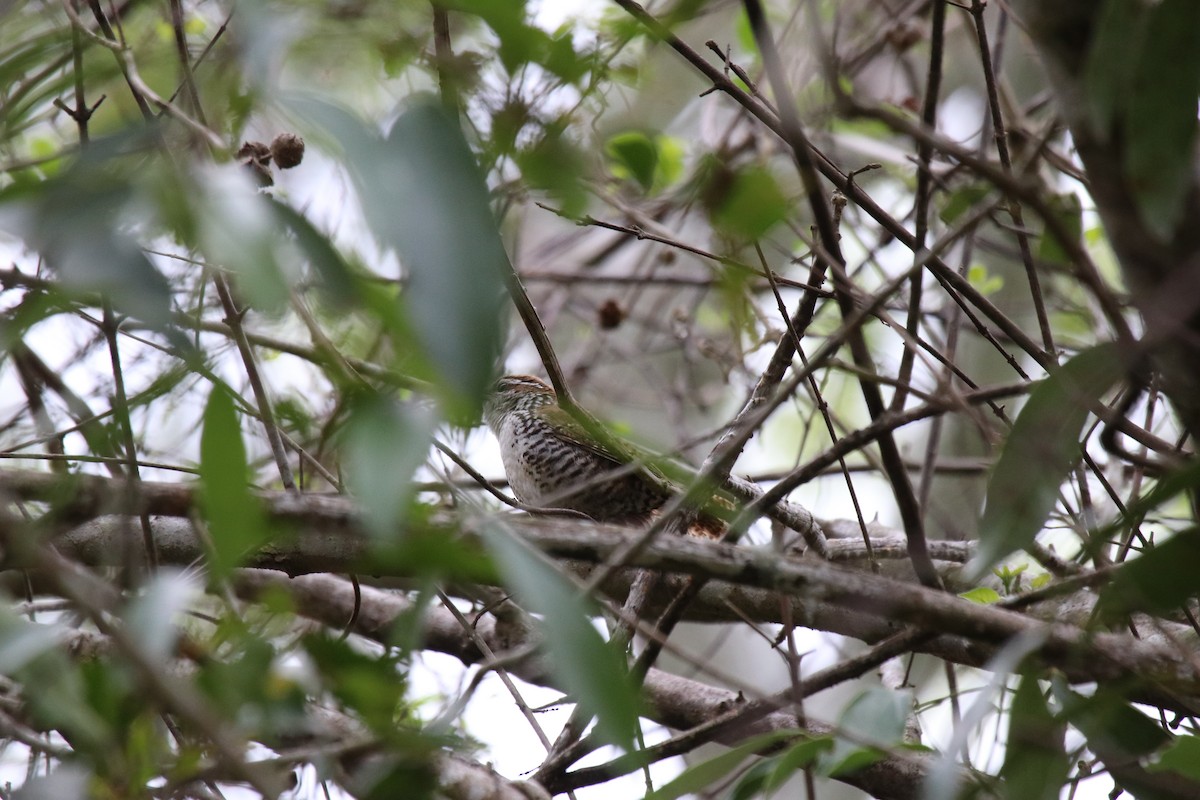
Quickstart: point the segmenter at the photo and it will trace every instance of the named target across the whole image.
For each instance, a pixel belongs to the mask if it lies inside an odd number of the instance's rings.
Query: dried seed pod
[[[626,316],[626,313],[616,300],[612,299],[607,299],[599,308],[597,314],[598,322],[601,329],[610,330],[618,328]]]
[[[276,164],[282,169],[289,169],[301,163],[305,150],[305,144],[302,138],[294,134],[284,133],[275,137],[270,146],[270,151]]]

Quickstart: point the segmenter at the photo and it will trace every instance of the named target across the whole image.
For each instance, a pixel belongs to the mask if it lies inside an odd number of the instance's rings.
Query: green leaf
[[[504,279],[511,268],[490,207],[487,188],[456,121],[449,118],[438,103],[423,101],[415,103],[393,125],[385,144],[386,165],[370,173],[387,184],[374,186],[371,197],[388,196],[390,213],[374,215],[377,234],[394,247],[411,278],[405,300],[413,322],[431,358],[438,367],[451,414],[457,419],[477,419],[500,355],[503,336]]]
[[[479,543],[460,537],[458,528],[446,523],[444,518],[436,521],[428,519],[435,509],[414,501],[403,509],[403,536],[396,536],[394,530],[390,530],[387,538],[376,537],[370,552],[371,565],[382,573],[390,571],[446,580],[476,583],[495,584],[501,581],[494,562]]]
[[[141,647],[143,653],[156,663],[165,665],[175,656],[175,646],[178,639],[180,618],[187,610],[197,593],[197,586],[180,571],[165,570],[154,574],[141,591],[130,603],[124,614],[126,628]]]
[[[678,180],[684,169],[684,147],[681,141],[673,137],[661,135],[651,135],[638,131],[627,131],[612,136],[605,144],[605,152],[611,163],[612,172],[616,178],[635,180],[646,193],[654,193],[670,186]]]
[[[1200,528],[1193,527],[1177,533],[1121,566],[1110,584],[1102,590],[1098,609],[1104,621],[1115,621],[1135,610],[1155,614],[1183,606],[1187,600],[1200,592],[1200,575],[1195,567],[1200,563]]]
[[[15,675],[43,656],[55,652],[63,632],[56,627],[32,623],[13,615],[7,609],[0,613],[0,674]]]
[[[346,642],[323,635],[307,637],[304,641],[305,649],[331,693],[341,702],[358,713],[372,730],[386,735],[394,729],[399,713],[402,709],[406,685],[403,673],[399,671],[397,663],[390,657],[377,657],[358,651]]]
[[[959,594],[959,596],[972,602],[980,604],[992,604],[999,601],[1001,597],[995,590],[988,587],[978,587],[973,589]]]
[[[286,308],[291,286],[281,267],[277,252],[280,241],[278,225],[279,216],[272,203],[251,181],[247,172],[239,164],[210,165],[200,176],[195,206],[200,246],[211,263],[234,273],[240,290],[254,307],[276,315]]]
[[[1080,353],[1038,384],[1019,413],[988,483],[985,508],[980,526],[980,543],[975,555],[964,569],[964,580],[976,582],[1004,557],[1032,543],[1056,504],[1060,486],[1080,456],[1079,438],[1091,404],[1099,399],[1122,374],[1121,360],[1115,345],[1110,342]]]
[[[1192,780],[1200,781],[1200,737],[1192,735],[1180,735],[1162,752],[1157,761],[1148,765],[1147,769],[1152,772],[1169,771],[1177,772]]]
[[[728,800],[750,800],[764,796],[766,785],[776,766],[776,758],[763,758],[758,760],[750,765],[737,780],[727,795]]]
[[[1151,754],[1167,743],[1170,737],[1156,722],[1134,708],[1115,690],[1100,685],[1091,697],[1076,693],[1068,689],[1065,684],[1055,681],[1052,685],[1056,697],[1062,706],[1064,718],[1086,736],[1092,749],[1097,753],[1114,754],[1135,759]]]
[[[1130,95],[1122,120],[1126,144],[1124,166],[1128,182],[1145,225],[1164,242],[1171,237],[1183,214],[1186,195],[1194,174],[1192,167],[1197,136],[1197,100],[1200,90],[1200,5],[1193,0],[1163,0],[1159,3],[1142,5],[1142,13],[1148,16],[1144,47],[1132,67]]]
[[[346,109],[310,97],[293,95],[286,99],[296,115],[319,127],[314,137],[330,148],[342,148],[345,162],[354,177],[368,224],[383,247],[394,249],[410,279],[400,301],[408,313],[390,312],[379,303],[383,295],[364,286],[358,290],[369,310],[381,316],[399,341],[395,343],[400,357],[410,361],[408,330],[415,331],[441,396],[452,419],[466,423],[477,419],[499,358],[504,335],[504,280],[511,268],[488,202],[488,190],[457,124],[430,98],[415,100],[396,122],[385,140]]]
[[[951,223],[983,201],[991,192],[991,188],[988,184],[978,183],[972,183],[958,188],[946,195],[939,212],[940,218],[947,223]]]
[[[985,265],[978,263],[972,263],[968,269],[967,278],[971,285],[977,289],[984,296],[993,294],[1003,288],[1004,284],[1003,276],[990,274]]]
[[[1144,224],[1162,240],[1169,238],[1179,222],[1191,176],[1190,166],[1197,135],[1197,97],[1200,92],[1200,50],[1194,45],[1200,38],[1200,5],[1190,0],[1164,0],[1158,3],[1144,3],[1133,0],[1107,0],[1100,7],[1084,73],[1085,102],[1096,135],[1102,142],[1115,142],[1122,149],[1124,178]]]
[[[631,751],[640,705],[637,689],[628,671],[623,653],[603,639],[592,624],[591,618],[597,612],[575,587],[542,558],[506,531],[496,530],[488,533],[485,541],[505,576],[507,585],[517,591],[522,602],[543,618],[548,655],[553,673],[583,710],[596,718],[596,734],[605,741]]]
[[[905,721],[912,708],[910,693],[893,691],[882,687],[872,687],[862,692],[849,703],[840,716],[838,728],[846,737],[836,737],[832,750],[821,758],[822,773],[831,776],[855,771],[879,760],[883,753],[875,748],[887,748],[903,743]]]
[[[355,398],[343,437],[347,481],[351,491],[360,502],[369,530],[382,541],[394,540],[414,493],[411,480],[414,473],[426,460],[436,419],[428,409],[409,404],[402,404],[390,397],[371,394]]]
[[[752,166],[728,175],[720,170],[716,171],[703,190],[705,204],[709,211],[712,225],[725,235],[750,241],[759,239],[775,225],[787,218],[792,209],[792,205],[781,189],[770,171],[760,166]]]
[[[0,611],[0,673],[11,676],[22,684],[24,698],[32,718],[47,729],[58,729],[66,735],[77,750],[93,749],[99,752],[109,747],[115,732],[88,702],[79,669],[58,647],[64,639],[64,631],[61,627],[33,623],[18,617],[5,609]]]
[[[575,51],[573,39],[569,31],[562,31],[547,39],[539,61],[549,71],[568,83],[577,83],[592,70],[592,57],[582,56]]]
[[[1000,773],[1003,796],[1017,800],[1057,800],[1070,771],[1071,763],[1064,750],[1065,722],[1056,718],[1047,705],[1035,676],[1022,677],[1012,702],[1005,761]]]
[[[1128,503],[1121,516],[1121,524],[1127,526],[1139,524],[1150,511],[1165,505],[1181,494],[1193,491],[1200,483],[1200,460],[1194,460],[1182,467],[1168,472],[1159,478],[1151,489],[1132,503]]]
[[[547,192],[561,204],[563,213],[569,216],[576,216],[584,210],[587,200],[583,179],[585,164],[584,156],[575,144],[560,132],[550,130],[533,146],[518,152],[516,160],[526,181],[533,187]]]
[[[677,182],[683,174],[685,166],[685,156],[686,152],[684,142],[678,138],[664,135],[659,135],[654,138],[657,149],[657,167],[656,171],[654,189],[657,190],[671,186]]]
[[[347,778],[346,789],[350,796],[362,800],[395,800],[400,797],[406,800],[441,800],[448,795],[439,790],[439,772],[433,767],[434,755],[388,750],[375,756],[369,768],[357,770]]]
[[[1058,194],[1047,195],[1047,204],[1060,221],[1067,235],[1071,237],[1075,243],[1079,245],[1082,235],[1082,205],[1078,196],[1073,192]],[[1040,260],[1053,264],[1069,264],[1069,255],[1061,243],[1048,230],[1044,230],[1038,242],[1038,256]]]
[[[645,800],[672,800],[691,793],[698,793],[709,788],[739,766],[746,758],[787,739],[796,738],[799,732],[783,730],[757,735],[718,755],[690,766],[677,777],[653,792],[647,794]],[[800,746],[811,746],[820,740],[802,742]]]
[[[1129,95],[1132,76],[1130,65],[1137,61],[1145,41],[1146,17],[1140,11],[1143,5],[1135,0],[1103,0],[1097,5],[1091,45],[1084,70],[1084,81],[1088,114],[1100,141],[1110,141]]]
[[[763,787],[768,792],[777,790],[799,770],[806,769],[814,765],[821,756],[831,750],[835,745],[833,737],[825,736],[799,741],[775,759],[775,766]]]
[[[272,198],[270,206],[280,224],[290,230],[300,249],[307,257],[320,280],[320,286],[335,303],[350,303],[356,296],[355,276],[349,265],[327,236],[321,232],[304,216],[285,204]]]
[[[630,177],[637,181],[645,191],[649,191],[653,185],[658,161],[658,149],[653,139],[646,134],[638,131],[628,131],[611,136],[605,144],[605,152],[614,163],[613,172],[619,177]]]
[[[268,540],[270,534],[267,521],[258,500],[249,490],[246,453],[231,393],[223,385],[214,385],[204,412],[200,446],[201,506],[208,524],[208,531],[211,542],[210,567],[217,577],[225,577],[250,552]]]
[[[543,31],[529,24],[527,20],[527,13],[524,1],[496,2],[492,0],[439,0],[438,4],[447,8],[479,16],[492,30],[499,40],[498,53],[501,62],[509,74],[515,74],[521,65],[538,60],[547,47],[549,36]]]
[[[0,209],[15,211],[4,220],[33,248],[42,254],[61,280],[61,287],[69,292],[103,293],[119,312],[130,314],[156,327],[164,327],[169,323],[171,287],[149,259],[129,228],[127,216],[146,213],[139,206],[141,200],[126,160],[126,149],[139,146],[141,137],[126,136],[118,138],[94,140],[85,154],[56,177],[30,185],[13,184],[0,191]]]

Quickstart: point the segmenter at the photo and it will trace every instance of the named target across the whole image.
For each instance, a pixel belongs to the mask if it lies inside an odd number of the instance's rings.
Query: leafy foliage
[[[312,2],[0,3],[0,575],[8,600],[0,611],[0,782],[27,797],[433,797],[592,789],[604,796],[793,796],[800,782],[838,781],[879,797],[1046,797],[1125,791],[1140,797],[1200,797],[1191,711],[1200,695],[1195,655],[1197,436],[1195,265],[1200,9],[1192,0],[1103,0],[1081,23],[1069,5],[919,4],[892,14],[862,0],[797,9],[783,3],[580,6],[475,0]],[[494,451],[473,433],[497,373],[557,371],[577,402],[664,456],[634,466],[705,496],[737,498],[738,547],[558,514],[510,515]],[[913,585],[904,559],[926,560],[937,581]],[[814,149],[792,152],[792,111]],[[988,697],[962,716],[958,703],[983,686]],[[1017,49],[1055,66],[1051,83]],[[814,693],[852,680],[848,695]]]

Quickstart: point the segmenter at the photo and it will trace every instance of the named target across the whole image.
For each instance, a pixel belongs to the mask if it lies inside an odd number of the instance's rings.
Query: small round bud
[[[299,165],[304,157],[305,144],[302,138],[294,134],[284,133],[275,137],[271,144],[270,150],[276,165],[282,169],[288,169]]]
[[[607,330],[611,330],[619,327],[626,315],[624,310],[615,299],[608,299],[598,308],[598,322],[601,329]]]

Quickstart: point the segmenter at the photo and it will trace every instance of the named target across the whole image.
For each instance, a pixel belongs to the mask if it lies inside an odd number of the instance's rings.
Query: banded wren
[[[608,448],[559,406],[556,394],[544,381],[529,375],[508,375],[499,379],[484,408],[484,419],[500,442],[503,463],[515,497],[530,505],[579,511],[598,521],[643,525],[671,496],[664,486]],[[722,524],[704,514],[691,527],[689,533],[708,536],[719,535]]]

